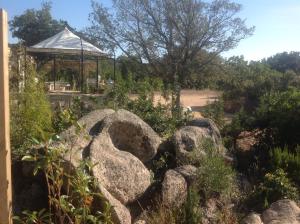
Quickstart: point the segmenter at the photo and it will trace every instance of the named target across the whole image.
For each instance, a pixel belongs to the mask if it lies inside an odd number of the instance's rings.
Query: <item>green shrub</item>
[[[158,133],[163,136],[167,137],[172,135],[178,127],[183,126],[187,121],[191,119],[191,114],[187,112],[185,113],[180,113],[175,116],[171,114],[171,109],[170,105],[159,104],[155,106],[152,98],[145,95],[140,95],[137,99],[129,102],[126,109],[134,113],[147,123]]]
[[[205,107],[203,112],[202,113],[204,117],[212,119],[217,125],[220,129],[221,128],[223,127],[225,123],[224,116],[224,101],[222,100],[218,100],[213,103],[209,104]]]
[[[300,149],[299,145],[295,151],[296,152],[290,152],[287,147],[283,148],[284,149],[278,148],[276,148],[272,150],[271,149],[270,156],[271,170],[283,169],[287,174],[290,179],[300,187]]]
[[[288,146],[290,150],[300,143],[300,90],[296,89],[290,89],[284,92],[280,92],[270,93],[265,95],[261,98],[259,106],[256,111],[255,116],[255,122],[254,126],[261,129],[267,129],[269,133],[265,141],[269,146],[280,147]]]
[[[206,156],[201,160],[201,165],[198,169],[197,174],[197,184],[198,188],[203,192],[206,198],[209,198],[218,195],[226,197],[233,193],[234,183],[234,173],[232,168],[225,163],[224,159],[218,156]]]
[[[24,90],[20,92],[11,92],[11,142],[14,155],[18,154],[20,150],[25,148],[31,145],[31,139],[35,138],[40,140],[44,138],[43,134],[44,135],[50,134],[53,131],[52,126],[52,113],[51,109],[50,104],[46,95],[44,89],[42,82],[36,80],[40,77],[38,77],[32,65],[28,63],[26,73],[26,81]]]
[[[231,195],[235,189],[234,177],[235,175],[233,169],[227,164],[226,164],[219,151],[215,147],[210,139],[206,139],[202,144],[200,150],[194,150],[197,151],[202,151],[206,152],[206,156],[200,155],[193,155],[192,163],[198,166],[197,175],[197,181],[196,186],[199,191],[203,192],[205,199],[215,196],[222,196],[226,197]]]
[[[203,211],[202,210],[200,206],[200,197],[197,191],[197,190],[192,187],[190,187],[188,191],[187,199],[181,211],[180,218],[180,222],[178,223],[189,224],[197,224],[201,222],[202,214]]]
[[[277,169],[276,171],[272,173],[268,173],[264,176],[263,180],[254,191],[251,195],[249,201],[251,207],[260,210],[266,209],[270,204],[276,201],[284,198],[288,198],[293,200],[297,200],[299,198],[297,189],[287,177],[287,173],[286,173],[281,169]]]
[[[145,218],[146,223],[151,224],[196,224],[201,223],[202,213],[203,212],[201,207],[200,206],[200,199],[199,195],[196,190],[192,187],[188,190],[187,200],[186,201],[181,207],[177,208],[172,208],[166,207],[161,204],[159,204],[157,208],[154,211],[148,212]]]
[[[15,217],[16,220],[23,224],[32,223],[56,223],[60,224],[69,223],[83,224],[94,223],[113,224],[111,220],[111,207],[108,203],[104,201],[101,194],[97,192],[97,187],[95,178],[90,175],[93,164],[87,160],[83,160],[80,165],[74,170],[66,164],[63,158],[65,154],[73,148],[66,148],[53,144],[53,138],[45,142],[40,142],[34,138],[34,142],[39,146],[32,149],[28,149],[23,156],[22,161],[31,162],[34,167],[33,172],[33,176],[41,172],[44,176],[46,181],[48,192],[49,211],[42,210],[39,212],[34,211],[32,212],[28,211],[24,212],[22,217]],[[94,211],[92,206],[95,199],[102,202],[102,211]],[[82,127],[78,124],[77,125],[78,131],[81,131]],[[72,174],[65,172],[67,170],[73,173]]]

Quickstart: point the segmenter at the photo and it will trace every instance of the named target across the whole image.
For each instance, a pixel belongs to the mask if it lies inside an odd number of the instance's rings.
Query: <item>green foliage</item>
[[[14,223],[19,224],[49,224],[50,222],[50,214],[44,209],[43,209],[38,212],[36,211],[30,212],[32,211],[24,211],[22,212],[23,216],[21,217],[15,216],[13,217]]]
[[[211,156],[213,157],[207,157],[202,160],[202,165],[198,169],[197,175],[198,177],[198,188],[202,190],[206,198],[211,197],[215,195],[228,196],[232,193],[234,182],[234,172],[230,166],[226,165],[223,158],[217,157]]]
[[[235,174],[233,170],[229,165],[225,163],[224,158],[222,158],[217,149],[213,146],[212,142],[207,140],[208,141],[204,141],[204,148],[206,152],[206,156],[202,156],[194,159],[199,160],[199,166],[197,172],[197,187],[199,191],[203,192],[205,199],[215,196],[220,196],[225,198],[229,196],[233,193],[235,189],[235,185],[234,180]]]
[[[203,212],[200,206],[200,198],[196,190],[192,188],[190,188],[188,192],[187,199],[185,203],[179,208],[172,208],[166,207],[160,204],[157,209],[147,214],[145,219],[146,223],[153,224],[196,224],[201,223],[202,213]]]
[[[278,148],[273,149],[270,153],[270,157],[271,169],[273,170],[282,169],[286,172],[288,177],[295,183],[296,183],[299,188],[300,184],[300,147],[298,146],[294,153],[289,151],[287,147],[283,148],[284,149]]]
[[[224,101],[222,100],[218,100],[214,102],[209,104],[205,107],[203,112],[202,113],[205,118],[209,118],[213,120],[217,125],[220,129],[221,128],[223,127],[225,123],[224,116]]]
[[[58,21],[52,18],[51,13],[51,3],[45,2],[40,10],[30,9],[26,10],[22,15],[16,16],[9,22],[11,31],[14,37],[16,37],[24,41],[26,46],[30,46],[35,44],[50,37],[50,36],[54,35],[64,29],[68,22],[62,21]]]
[[[255,209],[261,210],[265,209],[272,203],[276,201],[284,198],[288,198],[293,200],[297,200],[299,197],[297,189],[291,182],[287,177],[287,173],[286,173],[281,169],[277,169],[276,171],[272,173],[268,173],[264,176],[263,180],[254,191],[250,197],[249,202],[251,207],[255,205]]]
[[[173,134],[178,127],[183,126],[191,117],[191,113],[187,112],[176,114],[175,116],[171,114],[171,109],[170,105],[165,105],[159,104],[155,106],[152,98],[147,97],[143,95],[140,95],[137,100],[134,100],[128,103],[127,108],[129,110],[136,114],[143,120],[151,126],[155,131],[163,136],[167,137]]]
[[[50,104],[44,90],[43,85],[40,80],[37,82],[38,77],[32,65],[28,63],[26,73],[26,81],[24,90],[20,92],[11,92],[11,143],[13,150],[13,154],[18,154],[20,150],[25,148],[31,145],[31,139],[35,138],[39,140],[43,139],[45,135],[49,135],[52,131],[52,113],[51,109]]]
[[[300,144],[300,91],[294,88],[292,88],[286,91],[270,93],[265,95],[261,98],[259,106],[256,111],[255,116],[255,122],[254,126],[263,129],[268,129],[272,138],[270,143],[274,146],[278,146],[283,147],[286,145],[290,148],[296,147],[296,145]]]
[[[265,63],[271,67],[271,68],[281,72],[285,72],[289,70],[291,70],[299,74],[300,70],[300,53],[298,52],[283,52],[274,55],[262,61]]]
[[[189,120],[191,119],[191,112],[183,112],[181,108],[179,113],[172,113],[172,108],[170,104],[166,104],[166,105],[158,103],[156,106],[153,99],[154,91],[163,91],[163,82],[159,79],[155,79],[151,80],[148,78],[144,78],[143,80],[135,81],[130,80],[130,82],[128,85],[128,80],[119,77],[117,82],[114,87],[109,90],[105,97],[104,104],[103,106],[108,107],[115,109],[126,109],[134,113],[147,123],[158,133],[163,136],[167,137],[173,134],[176,129],[177,128],[185,124]],[[137,94],[137,98],[133,99],[130,99],[129,96],[132,92]],[[132,85],[134,88],[131,89]]]
[[[92,211],[92,204],[95,199],[102,200],[102,195],[94,192],[97,192],[95,179],[90,175],[91,169],[94,166],[88,161],[83,161],[79,167],[74,171],[64,161],[63,156],[69,149],[59,146],[55,146],[52,139],[51,139],[43,144],[34,138],[35,143],[43,146],[27,150],[22,159],[24,161],[35,163],[33,173],[35,175],[41,171],[45,176],[48,190],[49,204],[49,212],[45,215],[42,216],[43,212],[24,213],[25,217],[15,217],[19,220],[23,220],[23,223],[40,223],[38,222],[31,222],[32,219],[41,219],[45,223],[65,223],[88,224],[99,223],[112,224],[109,204],[104,203],[104,213]],[[81,125],[77,125],[78,129],[82,129]],[[45,218],[48,221],[44,221]]]
[[[182,209],[180,216],[180,222],[178,223],[187,224],[197,224],[201,222],[202,215],[202,211],[200,205],[200,197],[197,191],[191,187],[190,187],[188,191],[187,199]]]

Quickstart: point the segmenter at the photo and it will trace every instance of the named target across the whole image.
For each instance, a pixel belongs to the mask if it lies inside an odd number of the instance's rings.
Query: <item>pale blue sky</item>
[[[272,55],[279,52],[288,51],[300,51],[300,0],[233,0],[243,5],[243,8],[240,14],[241,17],[246,19],[246,23],[249,25],[254,25],[256,28],[254,35],[246,40],[241,41],[237,48],[223,54],[226,58],[233,55],[244,55],[245,59],[250,60],[258,60]],[[88,15],[91,11],[91,5],[89,0],[52,0],[53,4],[52,11],[53,18],[66,20],[72,26],[80,30],[81,29],[88,25]],[[0,8],[7,10],[10,18],[21,13],[28,8],[39,8],[42,1],[40,0],[0,0]],[[102,0],[101,2],[106,6],[111,7],[111,0]]]

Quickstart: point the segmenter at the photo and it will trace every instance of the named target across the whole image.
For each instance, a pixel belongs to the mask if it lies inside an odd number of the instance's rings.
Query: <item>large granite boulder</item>
[[[101,128],[103,132],[108,133],[109,137],[116,148],[120,150],[129,152],[138,158],[143,162],[147,162],[153,158],[156,154],[159,146],[161,142],[161,138],[153,131],[153,129],[136,115],[128,111],[124,110],[118,110],[117,112],[105,118]]]
[[[255,213],[252,213],[250,214],[244,218],[241,222],[241,224],[263,224],[261,220],[260,215]]]
[[[211,119],[207,118],[200,118],[192,120],[187,123],[187,126],[193,126],[201,128],[206,130],[216,144],[220,145],[222,144],[222,140],[220,132],[217,126]]]
[[[189,185],[191,185],[196,181],[197,177],[197,168],[195,166],[189,165],[183,165],[185,166],[180,166],[175,168],[174,170],[179,173],[184,177],[188,184]]]
[[[111,109],[100,109],[91,112],[78,120],[77,122],[81,127],[81,128],[76,125],[73,125],[65,131],[60,134],[61,141],[60,141],[63,146],[68,150],[65,156],[64,156],[67,161],[71,161],[72,168],[78,167],[79,164],[83,157],[87,157],[83,154],[88,154],[87,149],[91,141],[92,137],[99,133],[101,123],[105,117],[109,115],[114,113],[115,111]]]
[[[111,138],[110,133],[106,131],[102,131],[97,137],[95,137],[90,146],[90,158],[93,164],[97,164],[93,168],[93,174],[97,179],[100,185],[104,187],[117,199],[124,204],[131,202],[135,200],[144,193],[150,184],[151,176],[149,171],[139,159],[132,154],[126,151],[119,150],[114,144]]]
[[[262,215],[262,220],[264,224],[300,224],[300,209],[295,202],[288,199],[284,199],[278,201],[271,204],[270,208],[264,211]]]
[[[201,128],[193,126],[187,126],[182,128],[177,131],[176,132],[173,137],[173,141],[175,146],[176,157],[181,165],[190,164],[192,157],[193,159],[196,155],[198,157],[202,155],[205,156],[206,154],[205,149],[202,148],[203,144],[202,143],[208,139],[212,140],[208,130],[204,128]]]
[[[121,202],[116,199],[102,186],[100,186],[99,189],[104,199],[105,200],[109,203],[111,207],[112,221],[116,224],[131,224],[131,215],[129,211]]]
[[[170,207],[179,207],[186,201],[188,188],[187,183],[185,179],[180,173],[175,171],[176,170],[168,170],[165,175],[164,179],[162,183],[162,202],[165,206]]]

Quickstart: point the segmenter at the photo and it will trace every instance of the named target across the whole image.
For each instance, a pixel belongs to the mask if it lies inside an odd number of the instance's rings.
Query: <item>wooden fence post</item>
[[[0,9],[0,224],[12,224],[12,201],[11,178],[11,162],[10,139],[10,135],[9,110],[9,85],[8,62],[8,30],[7,15],[6,10]]]

